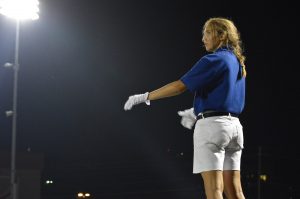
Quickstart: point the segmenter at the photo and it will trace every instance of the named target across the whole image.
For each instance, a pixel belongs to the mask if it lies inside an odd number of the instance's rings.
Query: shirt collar
[[[218,48],[215,52],[224,51],[229,50],[230,51],[234,49],[230,46],[222,46]]]

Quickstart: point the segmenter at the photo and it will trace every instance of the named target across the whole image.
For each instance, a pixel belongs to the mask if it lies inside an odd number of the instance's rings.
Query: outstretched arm
[[[127,110],[131,110],[133,106],[141,103],[145,103],[148,105],[150,105],[150,101],[168,97],[174,96],[178,95],[182,93],[186,90],[186,87],[181,80],[177,80],[177,81],[172,82],[160,88],[149,93],[150,92],[147,92],[143,94],[133,95],[129,97],[124,106],[124,109]]]
[[[149,93],[148,98],[148,100],[155,100],[163,98],[170,97],[178,95],[182,93],[186,90],[186,87],[181,80],[177,80],[177,81],[172,82],[160,88]]]

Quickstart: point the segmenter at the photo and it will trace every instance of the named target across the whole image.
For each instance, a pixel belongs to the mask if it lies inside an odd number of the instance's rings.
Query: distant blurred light
[[[91,194],[89,193],[83,193],[81,192],[77,194],[78,198],[87,198],[91,196]]]
[[[46,184],[53,184],[53,181],[52,180],[48,180],[47,179]]]
[[[38,9],[39,1],[37,0],[0,0],[0,13],[8,17],[13,18],[18,20],[22,20],[29,19],[35,20],[39,18],[38,11],[39,13],[39,7]]]
[[[267,175],[260,175],[260,180],[265,181],[267,181]]]

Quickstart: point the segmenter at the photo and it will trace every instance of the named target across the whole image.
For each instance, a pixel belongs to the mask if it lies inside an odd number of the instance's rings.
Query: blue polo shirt
[[[242,75],[242,67],[237,58],[231,49],[226,47],[221,47],[213,53],[204,56],[193,66],[191,70],[181,77],[180,79],[191,92],[195,93],[194,102],[194,109],[196,116],[201,112],[209,110],[231,112],[231,113],[240,114],[244,108],[245,100],[245,79]]]

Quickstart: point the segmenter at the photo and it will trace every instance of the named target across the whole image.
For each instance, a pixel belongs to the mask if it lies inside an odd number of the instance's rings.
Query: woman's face
[[[220,45],[220,41],[216,39],[218,38],[216,37],[215,37],[212,30],[208,27],[206,27],[203,32],[203,35],[202,40],[205,46],[206,50],[206,51],[211,52],[215,51],[219,46]]]

